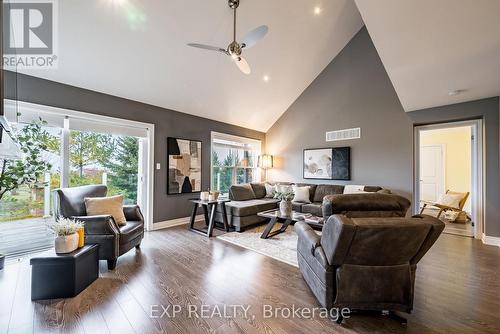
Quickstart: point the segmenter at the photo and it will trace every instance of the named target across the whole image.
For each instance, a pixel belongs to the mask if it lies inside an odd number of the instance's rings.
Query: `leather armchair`
[[[361,218],[353,219],[335,214],[324,225],[321,236],[315,233],[313,229],[304,222],[295,223],[295,230],[298,236],[298,264],[305,280],[321,305],[326,308],[348,308],[352,310],[391,311],[402,311],[410,313],[413,307],[414,282],[417,264],[438,238],[444,228],[444,223],[434,217],[426,216],[416,216],[412,218]]]
[[[99,244],[99,260],[108,260],[108,269],[113,270],[116,266],[118,257],[127,252],[134,247],[139,248],[144,235],[144,219],[139,206],[135,205],[124,206],[123,211],[127,221],[125,226],[118,226],[111,215],[106,215],[88,216],[86,211],[84,197],[105,197],[107,193],[107,187],[103,185],[91,185],[71,188],[65,188],[54,190],[53,195],[54,214],[56,219],[60,217],[81,220],[85,225],[85,244]]]

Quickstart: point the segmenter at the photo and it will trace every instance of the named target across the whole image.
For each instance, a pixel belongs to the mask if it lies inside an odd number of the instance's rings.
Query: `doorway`
[[[446,224],[444,233],[453,234],[468,237],[480,238],[484,229],[483,222],[483,193],[483,162],[482,120],[477,120],[428,125],[415,127],[415,174],[414,209],[415,213],[423,213],[438,217]]]

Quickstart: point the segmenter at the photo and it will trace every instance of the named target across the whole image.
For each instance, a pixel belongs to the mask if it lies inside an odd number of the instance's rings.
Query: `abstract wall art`
[[[168,162],[167,187],[167,193],[171,194],[192,193],[201,191],[202,161],[202,142],[200,141],[183,139],[168,137],[167,140]]]
[[[303,179],[317,179],[340,180],[350,180],[350,147],[342,147],[339,148],[304,149],[303,164]]]

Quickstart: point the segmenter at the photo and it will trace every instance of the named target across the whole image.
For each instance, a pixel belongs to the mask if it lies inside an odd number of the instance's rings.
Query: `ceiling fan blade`
[[[242,40],[242,47],[245,48],[249,48],[253,46],[268,33],[269,28],[265,24],[254,29],[245,35],[243,39]]]
[[[195,43],[188,43],[187,45],[191,47],[194,47],[208,50],[220,52],[227,54],[227,51],[224,49],[219,47],[207,45]]]
[[[235,58],[233,59],[236,64],[241,71],[242,72],[247,75],[251,73],[251,71],[250,67],[248,63],[245,59],[240,56],[241,57]]]

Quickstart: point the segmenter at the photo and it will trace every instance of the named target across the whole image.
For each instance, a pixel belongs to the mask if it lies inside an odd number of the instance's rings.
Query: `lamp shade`
[[[268,169],[273,168],[273,156],[268,154],[264,154],[264,155],[259,156],[258,161],[258,167],[265,169]]]

